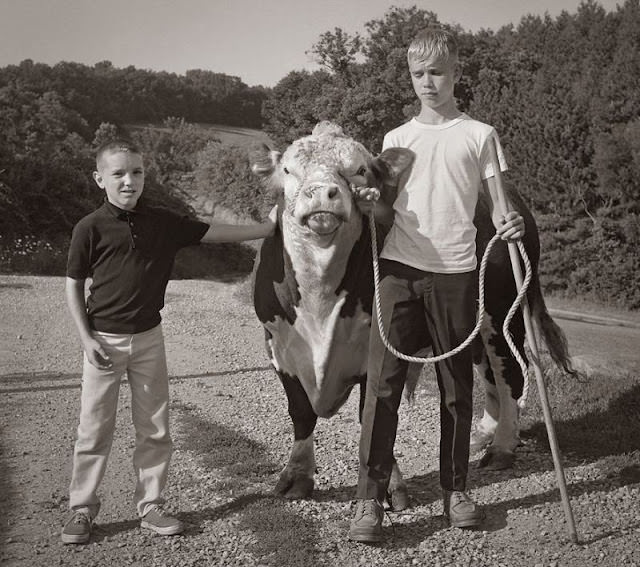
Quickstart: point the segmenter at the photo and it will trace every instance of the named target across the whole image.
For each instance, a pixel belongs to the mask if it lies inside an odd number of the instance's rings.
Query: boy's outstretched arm
[[[523,238],[525,233],[525,226],[524,219],[513,207],[507,200],[507,206],[509,210],[506,215],[503,216],[498,205],[499,201],[497,186],[494,176],[482,181],[483,188],[489,198],[492,220],[497,232],[503,240],[517,240]]]
[[[93,338],[90,328],[86,311],[84,291],[85,285],[85,279],[75,279],[66,277],[65,292],[67,304],[73,321],[76,327],[84,350],[90,363],[97,368],[105,370],[112,366],[111,361],[99,342]]]
[[[277,205],[275,205],[270,212],[268,218],[265,222],[259,224],[247,225],[215,224],[210,227],[201,240],[201,242],[209,243],[218,242],[235,242],[265,238],[273,234],[277,223]]]

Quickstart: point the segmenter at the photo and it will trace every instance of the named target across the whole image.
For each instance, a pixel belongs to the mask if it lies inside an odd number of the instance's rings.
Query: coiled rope
[[[479,270],[479,285],[478,314],[476,325],[465,341],[450,351],[436,356],[428,357],[417,357],[401,353],[390,344],[381,317],[381,303],[379,290],[380,282],[376,227],[372,210],[368,215],[370,227],[374,278],[374,293],[378,326],[381,338],[386,348],[396,357],[409,362],[420,363],[435,363],[453,356],[467,348],[479,333],[484,319],[484,284],[486,268],[490,251],[494,245],[501,237],[497,234],[489,241],[482,258]],[[502,328],[503,335],[513,355],[520,367],[524,378],[523,391],[517,402],[521,409],[525,407],[529,388],[528,369],[527,364],[515,345],[509,329],[510,323],[525,295],[532,278],[532,270],[530,261],[521,240],[517,240],[517,245],[525,266],[525,276],[521,287],[505,318]]]

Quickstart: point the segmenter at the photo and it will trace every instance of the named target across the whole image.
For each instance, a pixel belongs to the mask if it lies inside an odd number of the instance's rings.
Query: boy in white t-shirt
[[[498,202],[489,146],[492,138],[496,141],[502,171],[506,166],[494,127],[472,119],[457,109],[454,94],[454,86],[461,76],[456,39],[449,31],[429,27],[416,36],[408,50],[408,64],[414,89],[421,103],[420,115],[386,134],[382,148],[402,147],[414,150],[415,163],[402,183],[392,208],[382,202],[360,202],[360,209],[367,213],[373,206],[377,220],[392,224],[380,256],[380,313],[391,344],[401,352],[411,355],[430,345],[436,355],[452,350],[466,339],[475,326],[477,295],[474,212],[480,191],[487,191],[493,204]],[[362,542],[379,542],[382,537],[383,500],[387,494],[394,457],[393,453],[398,421],[398,410],[409,364],[387,351],[374,321],[371,334],[366,394],[360,441],[360,464],[356,511],[349,530],[350,539]],[[440,481],[443,491],[444,513],[453,527],[476,527],[481,522],[482,512],[465,492],[469,457],[473,377],[471,348],[435,364],[441,399]],[[524,219],[515,211],[503,218],[494,206],[492,220],[503,240],[515,240],[524,236]]]

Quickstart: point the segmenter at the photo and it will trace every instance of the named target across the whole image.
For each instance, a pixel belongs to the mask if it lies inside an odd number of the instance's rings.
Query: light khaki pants
[[[83,371],[80,418],[74,452],[72,476],[70,487],[70,508],[74,510],[87,510],[93,519],[98,513],[101,504],[97,492],[104,475],[113,439],[121,378],[126,371],[131,390],[132,419],[136,434],[133,464],[137,479],[134,500],[139,515],[144,516],[152,507],[163,503],[161,494],[166,482],[172,450],[168,418],[168,380],[166,358],[162,327],[160,325],[141,333],[124,335],[99,332],[94,332],[94,336],[103,346],[113,364],[109,370],[100,370],[89,363],[85,354]]]

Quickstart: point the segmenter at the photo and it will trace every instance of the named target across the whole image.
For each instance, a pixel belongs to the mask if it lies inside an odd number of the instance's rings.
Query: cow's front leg
[[[317,421],[317,417],[299,380],[294,377],[278,373],[283,384],[288,400],[288,410],[293,424],[294,434],[294,441],[288,463],[281,473],[275,488],[276,493],[290,499],[303,499],[309,497],[313,492],[316,467],[314,448],[314,429]]]

